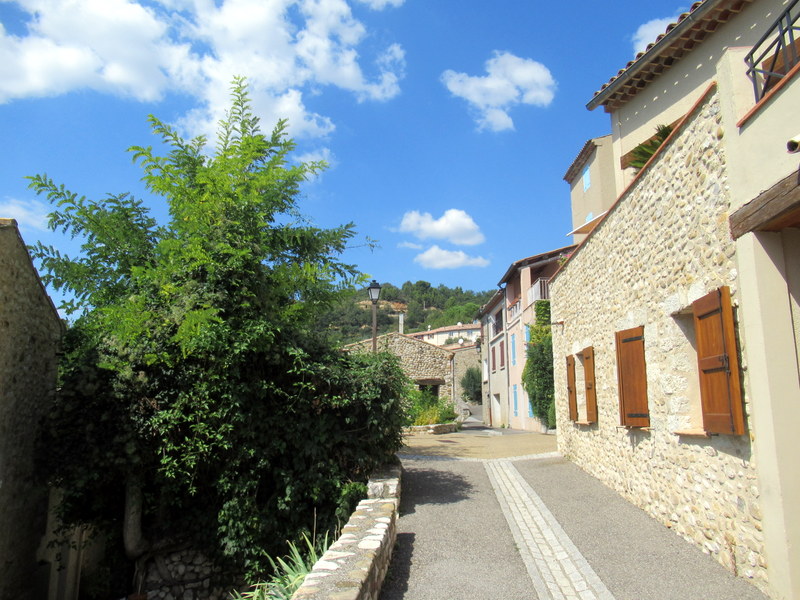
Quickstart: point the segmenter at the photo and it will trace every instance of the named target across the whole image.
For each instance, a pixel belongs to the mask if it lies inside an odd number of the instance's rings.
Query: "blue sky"
[[[476,290],[493,289],[512,261],[570,244],[569,188],[561,178],[587,139],[610,132],[608,115],[584,107],[598,88],[689,6],[671,0],[542,2],[535,0],[105,0],[0,0],[0,130],[3,139],[0,166],[0,217],[15,217],[28,244],[40,239],[69,251],[75,244],[45,229],[47,204],[27,189],[26,175],[45,173],[75,192],[94,198],[127,191],[148,200],[126,147],[156,143],[146,121],[148,113],[178,126],[185,135],[212,134],[226,104],[232,76],[248,76],[255,108],[266,131],[280,118],[287,118],[301,158],[325,158],[331,168],[305,186],[300,208],[319,227],[354,222],[361,238],[377,239],[379,248],[353,247],[345,257],[375,279],[396,284],[419,280]]]

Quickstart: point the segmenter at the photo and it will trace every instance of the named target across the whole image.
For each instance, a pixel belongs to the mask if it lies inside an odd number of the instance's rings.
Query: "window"
[[[491,368],[492,372],[496,371],[496,346],[492,346],[491,349]]]
[[[619,394],[620,424],[629,427],[648,427],[650,424],[647,395],[647,385],[644,340],[644,326],[621,331],[615,333]]]
[[[569,412],[570,420],[586,425],[597,422],[597,402],[595,388],[594,350],[591,346],[584,349],[577,354],[578,362],[575,356],[567,356],[567,377]],[[576,365],[580,365],[582,373],[582,378],[577,377]],[[578,387],[582,389],[579,399]]]
[[[499,344],[500,363],[500,367],[502,370],[505,366],[505,342],[501,341]]]
[[[589,166],[586,166],[583,171],[582,175],[583,191],[587,191],[591,186]]]
[[[695,330],[703,423],[703,428],[709,433],[744,434],[744,424],[738,358],[735,336],[735,327],[729,287],[724,286],[693,302],[692,307]]]
[[[493,335],[497,335],[503,331],[503,312],[501,308],[494,316],[493,325]]]
[[[584,375],[586,423],[593,423],[597,422],[597,402],[595,384],[594,351],[592,345],[582,350],[580,355],[583,363]]]
[[[516,365],[516,334],[512,334],[510,342],[511,346],[510,353],[511,351],[511,365],[514,366]]]
[[[513,407],[513,416],[518,418],[518,388],[517,384],[512,385]]]
[[[567,373],[567,385],[568,397],[569,417],[571,421],[577,421],[578,417],[576,388],[575,379],[575,361],[572,355],[566,357]]]

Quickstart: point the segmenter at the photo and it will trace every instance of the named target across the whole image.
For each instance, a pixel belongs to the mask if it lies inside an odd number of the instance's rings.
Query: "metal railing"
[[[800,9],[797,5],[800,0],[793,0],[760,40],[754,44],[753,48],[746,56],[744,60],[748,68],[747,75],[753,83],[756,101],[757,102],[800,61],[800,23]]]

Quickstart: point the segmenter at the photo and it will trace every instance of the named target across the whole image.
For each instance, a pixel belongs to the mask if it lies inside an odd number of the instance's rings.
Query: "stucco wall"
[[[7,219],[0,219],[0,507],[0,598],[40,598],[46,593],[47,573],[37,571],[36,553],[46,528],[48,499],[46,488],[35,478],[33,461],[34,443],[37,424],[50,405],[55,388],[56,354],[61,332],[60,322],[39,281],[14,222]]]
[[[439,388],[439,397],[453,401],[454,397],[453,366],[453,353],[450,351],[399,333],[391,333],[379,337],[377,341],[377,351],[387,351],[399,357],[404,371],[414,382],[426,384],[432,381],[440,381]],[[371,351],[372,339],[348,346],[348,348],[364,351]]]
[[[559,450],[567,457],[711,555],[734,572],[765,588],[767,578],[756,466],[749,435],[701,437],[676,434],[681,430],[699,427],[698,375],[691,319],[684,315],[692,301],[723,285],[730,286],[736,306],[738,299],[735,247],[728,230],[729,195],[719,98],[713,90],[678,134],[577,251],[551,283],[552,317],[563,325],[554,327],[554,357]],[[644,325],[650,429],[646,430],[620,428],[614,332]],[[588,346],[594,346],[598,423],[589,426],[572,423],[568,417],[565,358]]]

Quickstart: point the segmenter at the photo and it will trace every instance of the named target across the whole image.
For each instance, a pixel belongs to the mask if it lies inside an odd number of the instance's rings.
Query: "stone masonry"
[[[61,322],[34,268],[13,219],[0,219],[0,507],[0,597],[23,599],[46,596],[49,572],[46,565],[37,565],[37,550],[46,531],[48,500],[48,489],[35,477],[33,460],[34,444],[38,422],[51,406],[56,383],[57,353],[62,330]]]
[[[403,371],[414,382],[419,385],[439,385],[439,397],[452,401],[454,400],[454,386],[453,367],[454,353],[437,346],[395,332],[379,336],[377,342],[377,351],[387,351],[399,357]],[[350,350],[370,351],[373,346],[371,339],[346,346]]]
[[[766,589],[766,567],[755,459],[749,434],[703,436],[692,316],[687,313],[692,301],[721,286],[730,286],[735,311],[738,296],[734,246],[728,230],[729,197],[720,110],[716,89],[712,88],[678,131],[551,282],[554,329],[554,354],[559,452],[708,553],[733,572]],[[650,428],[626,429],[620,426],[614,332],[643,325],[644,331]],[[598,423],[583,425],[568,420],[565,357],[594,346]],[[579,421],[585,420],[585,401],[578,371]]]

